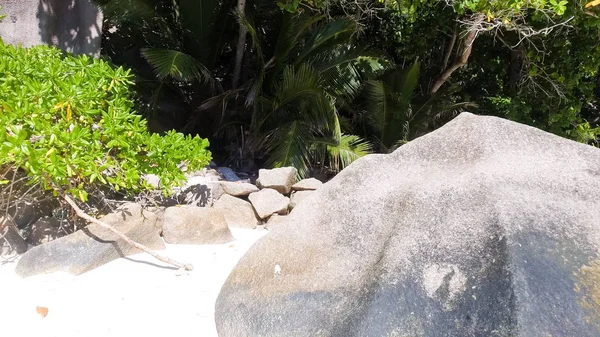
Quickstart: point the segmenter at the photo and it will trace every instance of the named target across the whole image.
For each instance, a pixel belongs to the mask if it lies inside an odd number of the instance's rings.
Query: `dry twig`
[[[193,270],[193,265],[189,264],[185,264],[177,261],[165,256],[159,254],[153,251],[147,247],[139,243],[132,240],[123,233],[116,229],[112,226],[106,223],[88,215],[68,196],[65,194],[61,195],[67,203],[71,206],[77,215],[83,219],[100,226],[110,231],[115,234],[126,242],[130,245],[135,247],[147,253],[157,259],[168,264],[190,271]]]

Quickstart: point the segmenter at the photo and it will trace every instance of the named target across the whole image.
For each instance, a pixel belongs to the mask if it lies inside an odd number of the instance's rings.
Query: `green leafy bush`
[[[166,194],[173,185],[180,183],[185,177],[179,166],[184,162],[190,171],[205,166],[211,159],[208,140],[187,136],[172,131],[163,136],[148,133],[145,119],[132,111],[133,104],[130,95],[131,76],[128,70],[111,67],[107,62],[84,56],[75,57],[64,54],[56,48],[38,46],[27,49],[6,45],[0,41],[0,165],[5,183],[9,183],[10,173],[19,170],[26,172],[30,184],[40,183],[47,189],[57,186],[83,200],[87,200],[87,192],[96,188],[107,185],[113,189],[134,192],[152,188],[142,178],[143,174],[157,174],[161,179],[161,187]]]

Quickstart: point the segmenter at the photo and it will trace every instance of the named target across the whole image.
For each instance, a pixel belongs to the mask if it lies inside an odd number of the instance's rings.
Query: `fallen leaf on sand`
[[[40,306],[37,306],[36,308],[36,312],[43,318],[45,318],[47,316],[48,312],[48,308]]]

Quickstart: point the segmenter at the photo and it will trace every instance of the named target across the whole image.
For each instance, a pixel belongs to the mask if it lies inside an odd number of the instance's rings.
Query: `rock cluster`
[[[230,228],[273,228],[275,223],[282,223],[291,209],[323,184],[314,178],[296,181],[297,170],[291,167],[259,170],[257,186],[240,178],[229,168],[208,168],[187,174],[187,182],[168,200],[160,200],[163,205],[150,211],[135,203],[127,204],[102,219],[128,235],[132,239],[155,249],[164,249],[164,242],[168,244],[220,244],[234,240]],[[51,217],[43,217],[35,220],[30,238],[39,244],[23,254],[16,270],[23,277],[58,271],[80,274],[118,258],[139,252],[96,226],[90,225],[74,233],[60,237],[57,220]],[[161,185],[157,176],[147,175],[143,178],[156,187]],[[17,253],[23,253],[27,247],[24,241],[12,245]],[[9,237],[20,237],[12,227]]]

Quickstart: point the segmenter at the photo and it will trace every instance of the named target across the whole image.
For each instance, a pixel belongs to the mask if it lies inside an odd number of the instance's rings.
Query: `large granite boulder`
[[[297,206],[279,228],[257,242],[239,262],[224,285],[216,303],[216,324],[220,337],[241,336],[428,336],[513,336],[520,337],[567,336],[592,337],[600,334],[600,150],[552,135],[533,128],[493,117],[480,117],[464,113],[442,128],[403,146],[392,154],[367,156],[355,162]]]
[[[130,245],[110,231],[95,224],[91,224],[71,234],[43,244],[30,249],[22,256],[17,265],[15,271],[22,277],[55,272],[68,272],[74,275],[78,275],[107,263],[118,258],[143,252]],[[157,221],[158,217],[156,214],[143,210],[139,204],[131,203],[124,205],[115,212],[105,216],[101,220],[111,225],[135,241],[155,250],[164,249],[164,244],[160,236],[161,226]]]

